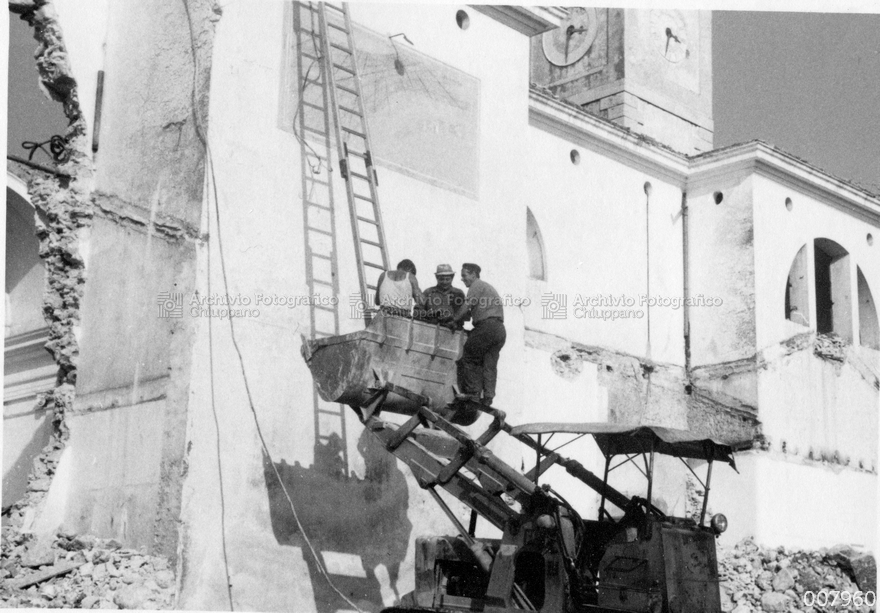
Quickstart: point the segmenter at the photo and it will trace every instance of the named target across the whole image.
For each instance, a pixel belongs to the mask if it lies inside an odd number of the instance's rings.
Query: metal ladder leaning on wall
[[[353,235],[361,296],[368,307],[371,303],[371,297],[375,294],[379,275],[390,267],[377,189],[377,177],[372,157],[371,143],[367,124],[350,17],[347,2],[339,6],[322,2],[318,3],[322,45],[339,159],[339,171],[345,182]]]
[[[317,5],[295,2],[293,6],[296,49],[298,98],[294,126],[300,146],[306,279],[310,297],[329,294],[333,297],[339,298],[338,259],[336,232],[335,205],[330,164],[332,156],[329,92],[322,52]],[[321,445],[330,452],[341,453],[342,471],[346,477],[349,469],[345,420],[346,407],[323,401],[313,386],[313,398],[316,464],[320,462],[317,451]],[[311,299],[309,303],[310,335],[312,339],[339,335],[340,330],[339,304],[324,304]],[[336,443],[341,449],[332,449]]]
[[[294,23],[299,94],[295,129],[299,130],[302,185],[306,275],[310,296],[314,297],[320,290],[329,291],[333,297],[340,297],[334,197],[333,193],[331,128],[334,132],[338,155],[338,169],[345,182],[357,262],[359,285],[365,323],[369,322],[369,309],[381,272],[388,269],[388,257],[378,197],[377,182],[357,67],[351,23],[347,5],[294,2]],[[328,451],[341,454],[343,473],[347,475],[349,466],[345,422],[346,407],[323,402],[313,388],[314,421],[316,444],[328,447]],[[340,332],[339,304],[330,305],[309,300],[311,338],[335,336]],[[334,449],[334,433],[338,438],[339,450]]]

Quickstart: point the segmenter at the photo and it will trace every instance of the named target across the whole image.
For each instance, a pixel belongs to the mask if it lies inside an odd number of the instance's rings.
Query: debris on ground
[[[2,551],[0,565],[0,608],[21,608],[140,609],[162,610],[173,609],[176,598],[176,578],[166,558],[148,555],[141,551],[124,547],[116,540],[61,532],[53,542],[43,541],[28,533],[22,533],[12,526],[4,526],[2,530]]]
[[[750,539],[745,539],[732,548],[718,547],[718,554],[722,609],[726,613],[828,613],[840,611],[867,613],[876,611],[875,599],[877,588],[876,562],[873,555],[843,545],[811,551],[781,547],[767,548],[758,546]],[[873,604],[854,604],[864,599],[867,592],[872,592],[869,601]],[[861,598],[852,600],[858,592]]]

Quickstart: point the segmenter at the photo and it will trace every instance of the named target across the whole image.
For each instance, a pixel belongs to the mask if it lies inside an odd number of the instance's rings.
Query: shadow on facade
[[[31,426],[27,429],[33,432],[32,438],[24,445],[22,451],[11,466],[4,466],[4,474],[2,482],[2,506],[4,514],[10,506],[23,498],[27,492],[28,478],[35,468],[34,462],[42,452],[51,439],[51,420],[46,418],[46,410],[40,410],[17,418],[20,420],[33,422],[35,426]],[[9,424],[4,422],[4,428],[9,428]]]
[[[274,465],[296,509],[297,517],[335,587],[364,610],[382,609],[382,591],[399,599],[398,581],[400,566],[406,555],[412,526],[407,516],[408,492],[404,474],[397,468],[395,456],[389,454],[365,429],[359,438],[357,447],[366,463],[365,477],[346,476],[342,456],[342,440],[334,434],[326,444],[316,444],[314,465],[305,468],[297,462],[293,466],[282,460]],[[301,547],[308,566],[318,613],[329,613],[352,608],[331,587],[321,573],[301,534],[292,511],[268,458],[264,455],[264,470],[274,536],[279,544]],[[380,565],[387,569],[387,579],[384,572],[375,572]]]

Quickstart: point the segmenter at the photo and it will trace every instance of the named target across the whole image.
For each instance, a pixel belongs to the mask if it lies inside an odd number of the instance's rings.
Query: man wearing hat
[[[461,322],[470,314],[474,328],[468,335],[459,364],[459,380],[464,394],[488,406],[492,404],[495,394],[497,374],[497,365],[501,349],[506,342],[506,331],[503,324],[503,310],[502,301],[497,291],[490,285],[480,278],[481,269],[477,264],[465,263],[462,267],[462,280],[468,290],[464,305],[456,312],[454,319],[456,323]]]
[[[454,322],[454,315],[465,304],[465,293],[461,290],[452,286],[452,282],[455,274],[450,264],[439,264],[434,275],[438,284],[423,291],[423,300],[419,315],[420,319],[432,323],[448,324],[457,329],[461,329],[463,324]]]

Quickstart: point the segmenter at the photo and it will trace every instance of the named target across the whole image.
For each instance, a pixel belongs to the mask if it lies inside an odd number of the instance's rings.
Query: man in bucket
[[[451,285],[455,274],[450,264],[441,264],[437,266],[435,276],[438,284],[423,291],[424,298],[421,308],[417,309],[419,318],[426,322],[443,324],[455,329],[462,329],[462,324],[454,322],[455,313],[465,304],[465,292]]]
[[[497,365],[501,349],[506,342],[506,332],[503,322],[503,312],[502,301],[497,291],[489,284],[480,278],[481,269],[477,264],[466,263],[462,265],[461,278],[468,291],[465,303],[456,313],[454,319],[456,324],[464,321],[470,314],[474,328],[468,335],[459,365],[459,380],[464,396],[468,399],[490,406],[494,400],[497,375]]]

